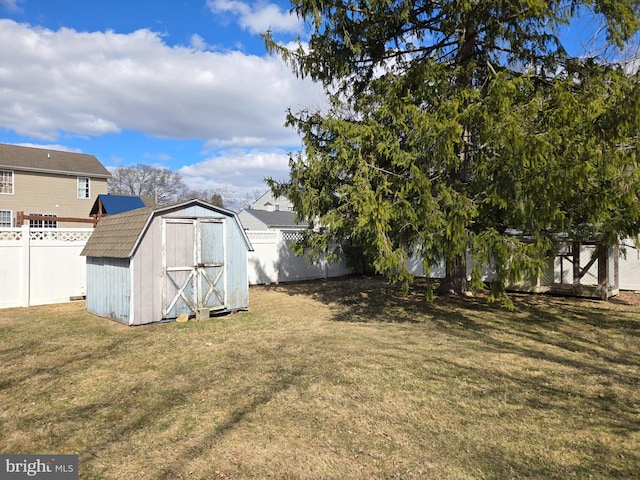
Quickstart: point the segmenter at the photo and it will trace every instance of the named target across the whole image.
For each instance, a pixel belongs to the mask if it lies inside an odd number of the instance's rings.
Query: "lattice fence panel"
[[[247,231],[247,236],[251,242],[277,242],[277,232],[273,231],[260,231],[254,230],[252,231]]]
[[[57,229],[32,229],[30,232],[30,241],[48,241],[71,242],[86,242],[93,231],[88,230],[74,229],[63,230]]]
[[[302,239],[303,237],[301,233],[293,231],[284,231],[282,236],[284,241],[289,241],[296,242]]]
[[[21,241],[22,239],[22,231],[20,230],[0,230],[0,241]]]

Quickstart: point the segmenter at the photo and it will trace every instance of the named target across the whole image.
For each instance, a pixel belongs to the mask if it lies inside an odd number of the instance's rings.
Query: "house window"
[[[53,220],[29,220],[29,226],[33,228],[57,228],[57,221]],[[35,216],[56,217],[56,214],[52,214],[30,213],[29,215]]]
[[[4,228],[8,227],[12,227],[12,211],[8,210],[0,210],[0,227]]]
[[[13,171],[0,171],[0,194],[14,194],[13,187]]]
[[[78,177],[78,198],[90,198],[90,185],[89,178],[87,177]]]

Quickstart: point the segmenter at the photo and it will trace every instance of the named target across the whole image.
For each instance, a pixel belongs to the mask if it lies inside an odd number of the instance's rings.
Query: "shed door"
[[[163,223],[163,318],[175,318],[183,314],[195,314],[200,307],[215,310],[225,309],[225,270],[224,219],[182,219],[164,218]]]

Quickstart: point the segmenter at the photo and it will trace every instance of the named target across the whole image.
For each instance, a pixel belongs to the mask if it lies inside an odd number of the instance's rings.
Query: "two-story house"
[[[307,222],[296,222],[292,202],[286,197],[282,196],[278,197],[274,197],[270,190],[254,201],[250,208],[238,212],[238,216],[245,230],[275,230],[279,229],[298,230],[307,228]]]
[[[287,197],[283,196],[275,197],[272,192],[269,190],[254,201],[252,205],[249,208],[253,210],[274,211],[293,211],[293,205]]]
[[[98,195],[107,193],[107,179],[111,176],[108,170],[92,155],[37,148],[0,144],[0,227],[15,227],[17,213],[22,211],[26,215],[51,216],[51,220],[31,220],[30,225],[36,227],[86,227],[90,225],[55,220],[56,217],[67,218],[87,218]]]

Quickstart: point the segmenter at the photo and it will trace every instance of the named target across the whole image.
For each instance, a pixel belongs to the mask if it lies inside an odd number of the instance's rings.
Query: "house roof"
[[[271,211],[251,209],[247,209],[242,212],[244,212],[251,215],[264,224],[269,228],[306,228],[309,224],[306,222],[296,222],[295,217],[295,212],[287,211]]]
[[[116,195],[106,194],[99,194],[96,199],[91,210],[90,215],[97,215],[100,211],[100,203],[102,203],[102,213],[106,215],[111,215],[121,213],[148,206],[153,206],[153,204],[149,204],[149,200],[139,196]]]
[[[195,199],[154,207],[145,207],[113,215],[108,215],[101,218],[81,253],[82,256],[93,257],[128,258],[133,255],[143,235],[154,216],[184,208],[193,205],[199,205],[233,218],[240,225],[235,213],[226,209],[214,206],[200,200]],[[248,247],[252,251],[251,244],[243,229],[240,229]]]
[[[0,168],[6,168],[16,170],[72,175],[82,175],[90,177],[107,178],[112,176],[94,155],[60,151],[56,150],[4,144],[0,144]]]

